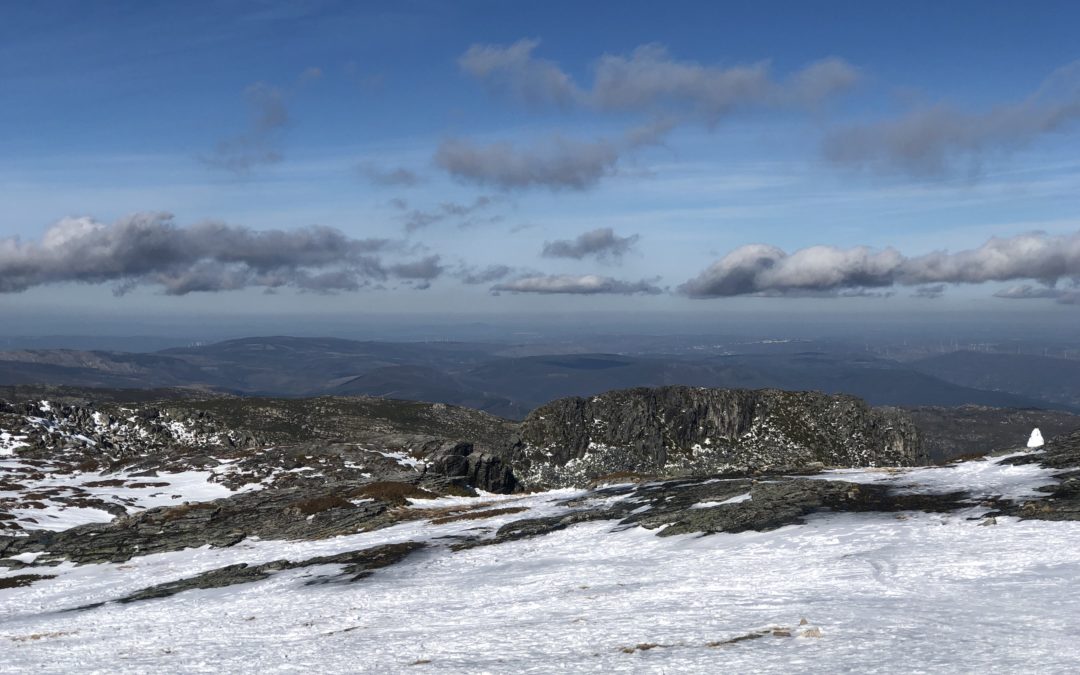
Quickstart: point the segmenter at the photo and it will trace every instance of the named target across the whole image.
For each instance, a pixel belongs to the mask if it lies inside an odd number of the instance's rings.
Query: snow
[[[401,466],[417,470],[423,465],[423,462],[402,451],[389,452],[387,451],[374,451],[375,453],[387,458],[395,460]]]
[[[811,516],[805,524],[762,533],[661,537],[639,527],[616,531],[613,521],[584,523],[541,537],[451,553],[444,538],[479,533],[490,536],[498,526],[523,517],[543,517],[567,512],[561,502],[587,495],[586,491],[562,490],[531,495],[427,500],[415,506],[522,506],[530,512],[436,525],[419,519],[376,531],[314,541],[246,541],[226,549],[203,548],[138,557],[126,563],[38,568],[58,578],[0,592],[0,672],[417,672],[464,673],[797,672],[907,673],[912,672],[1071,673],[1080,659],[1080,523],[1024,520],[998,516],[996,525],[985,528],[973,509],[947,514],[840,513]],[[336,566],[290,570],[258,582],[76,612],[61,611],[231,564],[307,558],[413,539],[432,546],[359,582],[304,585],[316,576],[336,573]],[[936,469],[833,472],[827,477],[894,484],[910,491],[965,489],[981,494],[1021,494],[1052,480],[1036,466],[1013,467],[995,459]],[[777,628],[796,637],[765,636],[720,646],[707,646]]]
[[[25,530],[38,530],[61,531],[89,523],[103,523],[110,522],[113,518],[112,514],[100,509],[62,505],[58,503],[50,503],[44,508],[20,508],[8,509],[6,512],[15,517],[16,521]]]
[[[30,446],[25,441],[26,435],[17,435],[5,430],[0,429],[0,456],[9,456],[14,455],[15,450],[20,448]]]
[[[1000,497],[1015,500],[1043,496],[1036,488],[1057,483],[1053,476],[1058,470],[1044,468],[1035,463],[1020,465],[1003,464],[1006,459],[1027,454],[1027,451],[944,466],[914,468],[856,469],[845,469],[825,471],[809,478],[847,481],[861,483],[890,483],[904,493],[941,493],[959,491],[969,492],[974,499]]]
[[[161,472],[157,477],[135,476],[123,471],[113,473],[87,472],[72,474],[55,471],[53,466],[46,464],[31,465],[18,460],[0,459],[0,479],[7,478],[23,487],[17,490],[0,490],[0,510],[15,517],[15,521],[25,530],[43,529],[57,531],[88,523],[110,522],[115,516],[102,509],[67,505],[64,500],[82,496],[99,498],[122,507],[129,513],[160,506],[178,505],[187,502],[212,501],[235,493],[220,483],[209,482],[215,472],[193,470],[174,473]],[[94,482],[122,480],[123,485],[90,485]],[[4,504],[25,504],[26,500],[43,507],[31,506],[11,507]],[[241,491],[265,487],[259,484],[248,484]],[[31,501],[24,498],[27,493],[36,495]]]
[[[1027,442],[1027,448],[1032,449],[1042,447],[1045,443],[1039,428],[1034,428]]]

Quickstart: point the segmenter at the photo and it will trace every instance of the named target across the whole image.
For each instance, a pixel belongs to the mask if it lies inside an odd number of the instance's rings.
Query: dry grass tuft
[[[337,495],[325,495],[323,496],[292,503],[288,508],[290,510],[295,510],[306,516],[312,515],[336,508],[341,508],[352,509],[357,507],[347,500]]]
[[[526,507],[505,507],[507,508],[484,510],[475,510],[431,519],[431,523],[438,525],[467,520],[478,520],[503,515],[523,512],[529,509]]]
[[[381,481],[362,486],[353,491],[349,496],[369,498],[397,505],[404,505],[408,503],[407,499],[436,499],[438,495],[408,483],[389,481]]]
[[[192,502],[173,507],[167,510],[163,515],[163,519],[167,521],[171,520],[175,520],[186,517],[190,513],[197,511],[215,509],[214,505],[209,502]]]

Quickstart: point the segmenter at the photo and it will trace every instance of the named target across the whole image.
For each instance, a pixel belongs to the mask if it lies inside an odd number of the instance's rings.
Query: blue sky
[[[864,312],[1077,312],[1080,295],[1080,49],[1074,35],[1080,12],[1075,3],[666,2],[662,3],[414,2],[0,3],[0,307],[8,311],[224,314],[661,311]],[[342,235],[302,260],[266,253],[266,246],[309,247],[313,224]],[[144,250],[127,238],[136,231],[166,238],[168,244]]]

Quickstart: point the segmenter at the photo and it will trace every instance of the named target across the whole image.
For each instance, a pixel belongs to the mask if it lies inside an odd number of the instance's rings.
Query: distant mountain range
[[[50,349],[0,351],[0,385],[51,385],[137,389],[178,387],[236,394],[272,396],[365,395],[456,404],[519,420],[536,406],[561,397],[591,395],[614,389],[641,386],[685,385],[736,388],[773,388],[854,394],[874,405],[925,406],[978,405],[1019,408],[1080,409],[1080,362],[1034,356],[955,352],[907,364],[860,354],[780,351],[774,354],[692,355],[555,354],[518,356],[523,351],[513,345],[457,342],[392,343],[320,338],[256,337],[147,353]]]

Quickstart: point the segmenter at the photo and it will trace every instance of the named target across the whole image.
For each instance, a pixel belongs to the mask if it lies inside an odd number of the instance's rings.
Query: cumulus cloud
[[[720,297],[757,294],[784,294],[882,288],[896,285],[915,286],[942,284],[975,284],[993,281],[1033,280],[1050,287],[1062,279],[1080,279],[1080,233],[1055,237],[1043,233],[1029,233],[1010,238],[993,238],[979,248],[953,253],[940,251],[910,258],[893,249],[876,250],[866,247],[843,249],[826,246],[813,246],[789,254],[773,246],[755,244],[736,249],[678,288],[681,293],[696,298]]]
[[[619,154],[615,145],[605,140],[586,142],[557,137],[542,146],[522,148],[508,142],[481,144],[461,139],[446,140],[440,145],[435,156],[436,164],[460,180],[509,190],[540,186],[556,190],[566,189],[581,190],[594,186],[603,176],[613,173]]]
[[[542,252],[543,257],[582,259],[588,257],[594,257],[599,260],[619,259],[633,248],[639,239],[639,235],[632,235],[624,237],[617,236],[611,228],[599,228],[584,233],[572,240],[558,240],[546,242],[543,247]]]
[[[768,61],[727,67],[673,59],[663,45],[649,44],[637,48],[630,56],[606,55],[598,62],[590,99],[595,106],[605,109],[628,110],[682,109],[698,113],[711,123],[743,107],[801,107],[818,105],[824,100],[853,86],[859,80],[859,70],[837,57],[812,63],[783,80],[774,79]]]
[[[595,65],[591,87],[580,87],[556,63],[533,56],[540,41],[527,39],[508,45],[472,45],[458,61],[462,69],[497,92],[507,93],[524,102],[584,106],[605,110],[647,111],[670,110],[698,113],[711,122],[737,109],[748,107],[795,107],[813,106],[853,86],[860,78],[859,70],[842,59],[830,58],[812,63],[782,79],[775,78],[768,62],[728,66],[703,64],[673,58],[662,44],[641,45],[628,55],[602,55]]]
[[[379,255],[395,248],[395,243],[385,239],[354,239],[331,227],[312,226],[289,230],[257,230],[215,222],[204,222],[184,227],[177,225],[171,215],[164,213],[138,213],[108,225],[88,218],[67,218],[48,228],[39,242],[24,242],[12,237],[0,239],[0,293],[13,293],[48,284],[71,282],[94,284],[112,283],[119,295],[141,286],[158,286],[171,295],[260,287],[268,289],[287,287],[320,292],[356,290],[376,281],[393,277],[434,279],[436,268],[402,264],[386,267]]]
[[[474,44],[459,58],[458,63],[462,70],[483,81],[494,91],[507,94],[531,104],[555,104],[566,107],[582,96],[570,77],[552,62],[536,58],[531,55],[540,42],[534,39],[522,39],[508,46]]]
[[[423,181],[417,173],[404,167],[384,168],[368,161],[359,165],[357,169],[362,176],[373,185],[380,187],[413,187]]]
[[[663,292],[654,282],[647,280],[632,282],[619,280],[604,276],[592,275],[538,275],[525,277],[494,285],[491,289],[494,292],[532,293],[539,294],[576,294],[580,295],[609,294],[631,295],[636,294],[658,294]]]
[[[454,219],[458,219],[461,226],[474,223],[470,218],[479,212],[491,206],[497,201],[493,198],[484,195],[477,197],[471,204],[462,204],[451,202],[443,202],[434,209],[430,210],[413,209],[402,215],[406,231],[413,232],[443,221]],[[400,203],[394,206],[403,210],[408,210],[408,204],[402,200],[396,200]]]
[[[201,158],[206,165],[240,174],[246,174],[258,166],[276,163],[282,160],[280,145],[282,132],[289,123],[289,116],[285,101],[285,95],[282,89],[262,83],[256,83],[245,89],[244,94],[251,111],[251,120],[248,128],[245,132],[218,142],[212,153]]]
[[[980,112],[964,111],[946,103],[939,103],[914,109],[900,117],[865,125],[852,126],[836,130],[827,137],[824,146],[826,157],[836,163],[900,171],[917,175],[941,175],[958,169],[972,173],[987,154],[1017,150],[1048,134],[1063,131],[1080,120],[1080,62],[1075,62],[1055,72],[1035,91],[1024,99]]]
[[[830,58],[815,62],[783,78],[774,77],[768,62],[731,66],[709,65],[674,59],[661,44],[647,44],[626,55],[604,55],[596,62],[591,86],[581,87],[555,63],[534,56],[539,40],[525,39],[509,45],[472,45],[459,60],[460,68],[492,89],[524,102],[649,116],[653,121],[633,128],[618,137],[588,141],[572,140],[557,136],[535,147],[523,147],[507,142],[484,144],[458,139],[445,140],[435,155],[436,164],[460,180],[507,189],[541,187],[556,190],[586,190],[616,171],[619,158],[631,150],[661,143],[673,127],[689,119],[700,119],[711,125],[729,113],[746,108],[810,108],[857,83],[859,70],[839,58]]]

